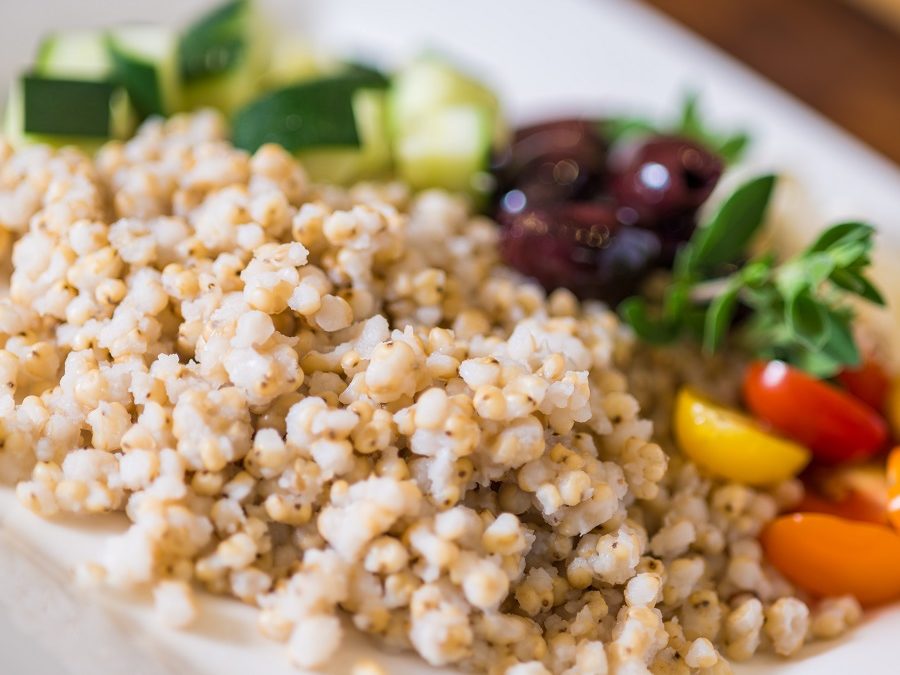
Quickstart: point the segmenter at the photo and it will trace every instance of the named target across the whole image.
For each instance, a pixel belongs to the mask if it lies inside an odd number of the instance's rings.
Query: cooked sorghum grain
[[[349,190],[309,185],[301,166],[275,145],[249,155],[233,148],[217,115],[200,113],[145,124],[133,141],[107,144],[93,160],[74,150],[13,149],[0,143],[0,252],[13,263],[8,295],[0,304],[0,406],[3,418],[0,471],[36,513],[124,511],[132,526],[78,573],[81,580],[118,587],[151,587],[164,622],[183,627],[197,616],[192,587],[230,595],[259,607],[259,630],[285,646],[295,664],[312,668],[329,660],[343,638],[338,610],[389,645],[415,649],[427,662],[509,675],[730,672],[725,658],[748,659],[759,647],[791,655],[808,637],[832,638],[860,619],[859,606],[849,598],[830,600],[811,611],[766,564],[755,538],[764,523],[801,494],[795,483],[764,491],[708,480],[678,454],[669,437],[672,392],[687,380],[726,400],[734,395],[734,356],[706,360],[689,350],[653,351],[637,347],[611,311],[597,303],[579,304],[568,291],[544,292],[497,264],[495,224],[470,213],[464,200],[437,191],[411,196],[403,185],[359,185]],[[353,672],[381,673],[376,663],[360,663]]]

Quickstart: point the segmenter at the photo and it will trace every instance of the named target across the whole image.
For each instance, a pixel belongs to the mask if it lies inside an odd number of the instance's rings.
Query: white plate
[[[892,165],[721,54],[644,7],[627,0],[433,0],[325,1],[271,0],[280,17],[332,47],[394,60],[431,47],[455,55],[497,85],[515,116],[523,118],[550,111],[630,109],[658,113],[671,112],[680,94],[688,87],[699,89],[711,116],[726,126],[744,126],[756,138],[748,169],[775,168],[792,176],[805,189],[784,191],[780,204],[792,226],[780,236],[793,246],[826,220],[848,217],[869,218],[883,229],[879,250],[879,273],[896,307],[900,305],[900,270],[887,266],[888,253],[900,252],[900,172]],[[83,597],[73,590],[69,569],[75,562],[93,557],[104,534],[121,529],[124,523],[115,517],[44,522],[18,506],[10,490],[1,489],[0,500],[0,672],[11,675],[107,674],[158,675],[239,675],[256,672],[279,675],[298,672],[289,667],[280,647],[259,637],[253,624],[254,610],[223,599],[205,598],[201,624],[189,632],[168,631],[155,623],[146,598]],[[49,29],[138,18],[179,21],[206,3],[195,0],[78,0],[37,0],[0,11],[0,81],[26,63],[40,34]],[[890,609],[870,618],[846,640],[809,647],[794,661],[757,660],[736,670],[740,673],[816,674],[855,671],[868,674],[897,673],[895,645],[900,628],[900,609]],[[330,672],[345,674],[356,657],[376,651],[365,639],[357,638],[337,657]],[[428,669],[409,657],[378,655],[392,674],[452,672]],[[880,316],[883,327],[896,325],[896,319]]]

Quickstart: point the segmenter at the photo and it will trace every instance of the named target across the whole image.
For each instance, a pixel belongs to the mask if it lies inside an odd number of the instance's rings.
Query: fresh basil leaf
[[[739,132],[729,136],[722,140],[717,149],[718,154],[722,157],[727,164],[734,164],[740,160],[749,146],[750,138],[748,134],[744,132]]]
[[[762,225],[776,182],[776,175],[762,175],[750,180],[739,187],[725,200],[705,226],[698,229],[691,242],[692,253],[690,263],[693,271],[712,268],[719,265],[736,261],[746,252],[749,244]]]
[[[694,266],[692,260],[694,253],[693,242],[690,241],[677,250],[673,264],[673,283],[691,283],[692,279]]]
[[[828,379],[836,375],[843,367],[842,362],[834,358],[829,354],[819,351],[802,350],[790,351],[780,356],[781,359],[819,379]]]
[[[826,255],[831,258],[835,266],[839,268],[859,268],[869,265],[871,262],[869,255],[871,248],[871,242],[867,241],[842,242],[831,247],[826,251],[815,255],[823,256]]]
[[[804,344],[809,348],[814,350],[819,348],[826,343],[829,337],[830,324],[828,320],[828,316],[820,303],[815,300],[807,293],[801,293],[787,300],[785,306],[785,321],[796,340]]]
[[[857,274],[857,279],[863,289],[856,292],[859,296],[876,305],[881,306],[886,306],[886,300],[874,284],[864,276]]]
[[[812,288],[817,288],[828,279],[835,269],[836,263],[832,256],[817,254],[806,258],[801,258],[802,262],[802,269],[806,279],[807,287]]]
[[[785,299],[793,298],[798,294],[812,289],[816,289],[829,278],[836,266],[834,260],[828,255],[824,253],[818,253],[812,255],[793,259],[785,263],[779,268],[775,277],[775,284],[779,291]]]
[[[680,116],[673,130],[677,134],[690,138],[699,142],[721,157],[726,164],[732,164],[740,158],[749,143],[749,136],[743,132],[739,132],[728,135],[721,135],[708,128],[700,112],[698,92],[692,91],[686,94],[683,101]]]
[[[695,91],[690,91],[685,94],[682,104],[680,116],[675,129],[680,134],[693,138],[704,139],[707,137],[707,133],[702,123],[699,113],[699,94]]]
[[[875,286],[860,273],[848,270],[835,270],[829,278],[836,285],[843,289],[855,294],[872,303],[880,306],[884,306],[885,302],[884,298]]]
[[[770,254],[766,254],[746,264],[742,269],[740,273],[743,282],[749,287],[753,287],[760,286],[768,282],[775,263],[774,255]]]
[[[801,293],[808,291],[811,285],[807,277],[805,267],[801,262],[785,263],[778,271],[775,278],[775,284],[780,294],[787,300],[797,297]]]
[[[630,297],[619,304],[618,310],[623,319],[635,332],[639,338],[652,344],[663,344],[670,343],[678,337],[679,327],[677,323],[666,319],[655,319],[650,316],[646,300],[639,297]]]
[[[705,327],[707,307],[691,306],[686,308],[679,318],[679,324],[681,327],[680,334],[688,335],[694,340],[702,343]]]
[[[622,116],[608,118],[601,122],[601,134],[612,144],[634,137],[660,133],[658,127],[652,122],[643,118]]]
[[[834,360],[843,366],[855,367],[861,365],[861,356],[853,336],[851,323],[852,319],[852,313],[831,310],[826,313],[826,320],[829,324],[828,339],[821,347],[820,351],[824,355]]]
[[[840,244],[861,241],[871,238],[875,231],[873,227],[867,223],[855,221],[849,221],[836,224],[824,230],[814,242],[806,250],[807,254],[824,251]]]
[[[735,277],[713,301],[710,305],[706,313],[703,335],[703,348],[708,353],[714,353],[722,343],[732,322],[737,306],[738,298],[741,286],[741,281],[739,277]]]
[[[691,301],[690,294],[690,283],[673,282],[667,292],[663,304],[663,315],[670,321],[676,321],[690,305]]]

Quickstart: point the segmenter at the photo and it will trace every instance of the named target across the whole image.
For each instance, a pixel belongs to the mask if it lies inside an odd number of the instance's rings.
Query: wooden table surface
[[[646,0],[651,4],[706,38],[821,112],[894,161],[900,163],[900,33],[846,2],[839,0]]]

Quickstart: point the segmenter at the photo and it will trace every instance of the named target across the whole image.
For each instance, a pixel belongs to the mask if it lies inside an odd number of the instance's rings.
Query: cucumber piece
[[[44,38],[39,48],[35,64],[34,71],[38,75],[68,79],[102,81],[111,80],[113,73],[113,65],[107,48],[105,32],[93,30],[77,30],[54,33]]]
[[[372,87],[383,88],[387,89],[390,85],[390,79],[383,71],[376,67],[360,61],[346,61],[339,64],[339,72],[346,76],[355,76],[370,82]]]
[[[354,94],[361,89],[377,88],[381,82],[367,74],[353,73],[308,81],[271,92],[247,105],[235,114],[233,124],[233,141],[237,147],[253,152],[266,142],[278,143],[291,152],[312,148],[335,147],[357,148],[361,145],[353,108]]]
[[[41,143],[55,146],[78,145],[91,152],[110,138],[122,139],[130,135],[134,127],[134,116],[127,94],[123,89],[107,82],[53,79],[32,75],[24,75],[11,84],[4,125],[4,132],[13,144]]]
[[[213,107],[229,114],[247,103],[259,91],[260,70],[243,63],[235,69],[193,80],[185,83],[182,92],[181,108],[185,110],[193,110],[205,107]]]
[[[148,25],[138,25],[115,29],[109,35],[108,46],[117,79],[126,89],[140,117],[169,114],[179,109],[179,98],[180,76],[178,70],[178,42],[175,33],[170,28]]]
[[[249,34],[247,28],[250,21],[251,8],[249,0],[233,0],[214,9],[193,23],[185,32],[180,42],[179,55],[179,65],[182,76],[186,82],[211,75],[215,75],[230,70],[243,56],[248,46]]]
[[[482,192],[478,179],[487,168],[491,154],[493,125],[494,119],[492,110],[478,105],[451,105],[429,113],[426,117],[418,119],[413,127],[404,129],[404,133],[395,141],[394,152],[399,175],[415,189],[435,187],[477,195]]]
[[[313,180],[321,182],[331,182],[347,185],[366,179],[386,178],[390,173],[392,161],[388,130],[387,97],[383,90],[371,89],[362,89],[353,94],[352,105],[356,128],[360,143],[358,148],[332,148],[303,150],[296,153],[298,157]]]
[[[308,41],[296,36],[286,36],[277,39],[273,45],[268,65],[262,76],[261,85],[264,89],[276,89],[316,78],[337,71],[336,62],[324,59],[312,49]]]
[[[272,51],[268,67],[262,78],[262,87],[270,89],[326,77],[345,76],[358,76],[366,79],[381,89],[390,86],[390,80],[384,72],[368,64],[354,61],[342,61],[327,55],[313,51],[309,43],[294,35],[277,41]]]
[[[266,40],[258,16],[249,0],[232,0],[202,17],[189,28],[181,39],[179,51],[179,65],[184,86],[183,106],[187,109],[212,106],[229,113],[245,104],[257,93],[267,59]]]
[[[391,92],[391,116],[393,129],[399,136],[416,125],[419,120],[447,107],[457,105],[474,105],[479,107],[491,117],[491,124],[495,125],[500,118],[498,98],[486,86],[455,68],[448,63],[435,57],[424,57],[413,62],[395,74]],[[497,133],[498,140],[503,132],[498,128]]]

